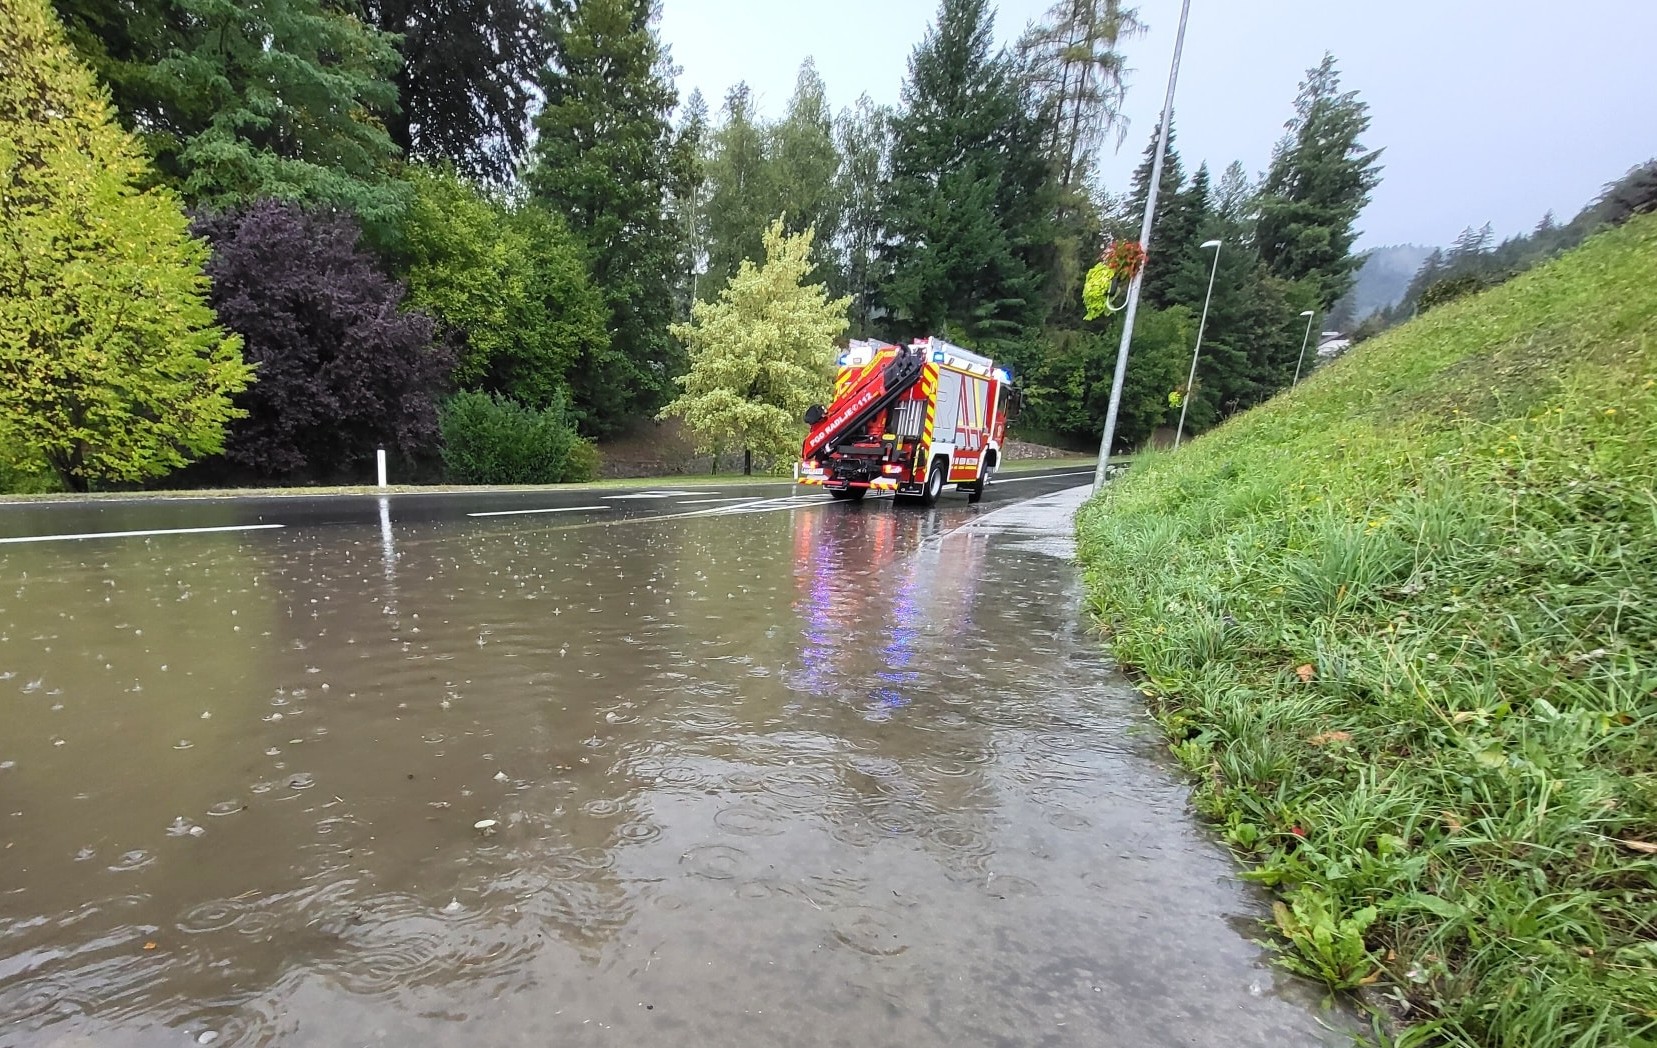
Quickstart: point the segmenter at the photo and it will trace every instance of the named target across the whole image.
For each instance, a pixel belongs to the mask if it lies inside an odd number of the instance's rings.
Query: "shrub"
[[[590,479],[597,471],[597,450],[578,436],[566,405],[561,401],[542,409],[529,408],[509,398],[466,390],[449,398],[442,411],[443,458],[451,480],[469,484],[543,484]]]
[[[63,491],[62,482],[44,461],[11,457],[12,449],[0,449],[0,494],[36,494]]]
[[[258,364],[256,385],[236,401],[248,416],[231,428],[225,455],[232,462],[263,476],[319,479],[362,474],[380,445],[413,457],[430,446],[437,436],[437,404],[453,365],[453,354],[433,344],[434,320],[423,312],[403,309],[403,287],[378,270],[371,256],[359,246],[358,226],[347,216],[307,211],[291,204],[267,200],[243,210],[197,219],[196,228],[213,246],[207,271],[212,281],[212,302],[223,324],[242,335],[247,359]]]

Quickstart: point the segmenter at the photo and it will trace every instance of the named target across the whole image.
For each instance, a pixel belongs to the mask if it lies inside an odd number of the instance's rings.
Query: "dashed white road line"
[[[516,510],[477,512],[468,513],[468,517],[490,517],[514,515],[541,514],[586,511],[609,511],[615,507],[604,505],[544,508]]]
[[[281,524],[245,525],[122,531],[117,532],[83,533],[12,537],[0,538],[0,544],[13,544],[58,541],[73,541],[93,539],[143,537],[172,535],[218,533],[278,529],[285,526]]]
[[[753,496],[741,496],[743,497],[702,499],[681,501],[675,504],[680,506],[701,505],[719,503],[742,502],[754,502],[761,501],[761,497]]]

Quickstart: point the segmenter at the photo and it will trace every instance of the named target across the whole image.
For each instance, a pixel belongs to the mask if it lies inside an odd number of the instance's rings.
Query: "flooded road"
[[[559,1045],[1294,1045],[1346,1043],[1251,942],[1260,904],[1234,882],[1230,861],[1192,821],[1150,726],[1079,624],[1079,586],[1063,557],[1073,492],[1013,505],[906,510],[884,503],[747,508],[612,521],[493,517],[0,547],[0,1045]]]

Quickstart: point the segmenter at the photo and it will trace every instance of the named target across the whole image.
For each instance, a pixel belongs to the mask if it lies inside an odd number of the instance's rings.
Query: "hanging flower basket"
[[[1125,307],[1128,288],[1145,263],[1146,253],[1137,241],[1113,240],[1102,253],[1099,261],[1087,274],[1084,282],[1083,297],[1086,319],[1091,320],[1107,313],[1115,313]]]

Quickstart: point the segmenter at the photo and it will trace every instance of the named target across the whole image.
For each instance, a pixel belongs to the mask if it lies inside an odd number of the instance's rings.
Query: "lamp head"
[[[1204,249],[1211,248],[1217,248],[1221,246],[1222,241],[1218,239],[1211,239],[1201,244],[1200,247]]]
[[[1314,315],[1312,310],[1305,310],[1307,311],[1302,311],[1299,315],[1303,317],[1310,317]]]

